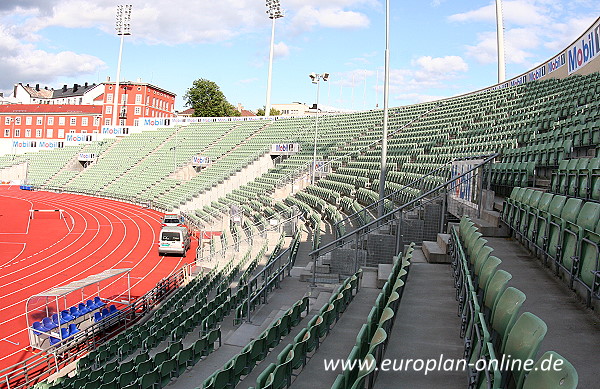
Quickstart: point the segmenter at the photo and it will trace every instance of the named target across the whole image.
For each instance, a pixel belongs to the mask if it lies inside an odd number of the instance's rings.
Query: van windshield
[[[179,232],[162,232],[161,235],[161,240],[164,241],[179,241],[181,240]]]

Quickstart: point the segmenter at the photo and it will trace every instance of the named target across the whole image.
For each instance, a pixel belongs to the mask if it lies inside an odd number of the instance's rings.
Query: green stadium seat
[[[524,379],[522,389],[573,389],[577,388],[578,382],[578,375],[576,370],[571,363],[559,354],[553,351],[547,351],[540,357],[531,370]],[[554,366],[560,367],[556,370]],[[557,361],[562,362],[557,364]]]

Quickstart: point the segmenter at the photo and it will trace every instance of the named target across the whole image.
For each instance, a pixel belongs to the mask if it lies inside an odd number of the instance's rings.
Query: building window
[[[146,115],[147,117],[149,113],[149,109],[147,106],[146,108]]]
[[[25,137],[29,138],[31,137],[31,133],[32,133],[31,129],[25,129]]]
[[[5,117],[5,125],[10,125],[11,121],[11,117],[7,117],[9,116]]]
[[[20,137],[20,129],[15,129],[15,137]]]
[[[97,130],[93,130],[94,135],[95,134],[99,133],[99,131]]]
[[[47,129],[47,136],[46,134],[47,138],[52,138],[53,136],[53,129]]]
[[[105,113],[106,111],[106,114],[112,114],[112,106],[108,105],[106,107]]]
[[[142,102],[142,95],[140,94],[136,94],[135,103],[136,104],[141,104]]]
[[[76,126],[77,124],[77,118],[75,117],[71,117],[70,120],[70,125],[72,126]]]
[[[21,117],[16,117],[15,120],[15,125],[21,125]]]
[[[36,125],[43,125],[43,117],[37,117],[36,120]]]
[[[59,125],[63,126],[64,124],[65,126],[65,117],[59,117]]]
[[[120,119],[120,126],[125,126],[126,124],[126,123],[125,119]]]
[[[137,88],[138,91],[141,91],[141,87],[139,85]]]
[[[4,132],[4,137],[10,137],[10,129],[5,129]]]
[[[127,104],[127,96],[129,96],[125,93],[121,95],[121,103],[123,104]]]
[[[41,138],[42,136],[43,130],[41,129],[36,129],[36,136],[37,138]]]
[[[134,110],[134,114],[137,115],[141,115],[141,108],[140,106],[136,106]]]
[[[58,138],[64,138],[64,136],[65,130],[63,129],[58,129]]]
[[[110,93],[106,95],[108,96],[107,97],[106,101],[110,103],[111,102],[113,102],[113,95],[114,94]],[[108,88],[111,89],[112,89],[112,87]]]
[[[69,133],[73,134],[77,132],[75,131],[77,130],[71,129],[70,128]]]
[[[80,133],[87,133],[87,130],[81,130]]]
[[[104,125],[109,126],[111,125],[111,119],[109,118],[105,118]]]
[[[54,125],[54,117],[48,117],[48,125]]]
[[[82,120],[82,126],[88,126],[88,119],[87,117],[83,117]]]
[[[32,118],[31,116],[27,116],[25,121],[26,123],[26,125],[31,125],[32,123]]]
[[[99,116],[95,116],[94,119],[94,124],[92,125],[97,126],[101,123],[100,122],[101,117]]]
[[[134,119],[134,126],[139,126],[139,119]]]

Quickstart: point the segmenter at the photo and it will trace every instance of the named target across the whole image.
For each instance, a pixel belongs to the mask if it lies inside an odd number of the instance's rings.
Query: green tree
[[[274,108],[271,108],[270,111],[270,115],[268,116],[277,116],[281,115],[281,111]],[[258,115],[256,116],[264,116],[265,112],[265,106],[262,106],[264,107],[258,109],[256,114]]]
[[[194,109],[194,116],[201,117],[213,117],[236,116],[241,116],[240,112],[230,103],[226,99],[223,93],[215,82],[202,78],[194,81],[192,87],[189,88],[184,95],[185,105]]]

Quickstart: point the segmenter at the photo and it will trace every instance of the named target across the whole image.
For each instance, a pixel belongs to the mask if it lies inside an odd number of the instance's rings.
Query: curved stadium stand
[[[0,158],[0,168],[28,161],[29,175],[38,189],[69,191],[147,204],[162,210],[184,212],[193,224],[210,229],[226,224],[231,205],[241,208],[245,224],[224,227],[221,237],[209,237],[210,252],[241,242],[279,216],[300,213],[300,229],[284,235],[269,233],[278,244],[237,246],[241,254],[196,277],[171,295],[170,301],[147,318],[81,357],[73,371],[54,381],[53,387],[138,388],[168,386],[180,388],[285,387],[382,388],[391,387],[501,388],[594,387],[600,335],[596,323],[600,284],[600,205],[600,73],[539,81],[432,102],[391,109],[385,213],[419,200],[420,208],[407,213],[406,219],[424,217],[422,226],[397,236],[390,242],[381,228],[371,231],[375,240],[355,241],[352,252],[352,269],[334,270],[335,255],[324,251],[336,239],[372,227],[378,209],[362,210],[378,200],[382,111],[374,111],[320,117],[317,155],[330,161],[331,173],[309,186],[306,181],[312,158],[312,118],[299,118],[250,122],[200,123],[142,132],[118,139],[42,153]],[[324,372],[323,358],[382,362],[384,358],[438,358],[441,353],[450,358],[492,360],[508,354],[540,364],[548,358],[562,359],[564,368],[551,374],[529,373],[521,368],[434,372],[357,370]],[[488,207],[466,217],[457,209],[429,207],[453,186],[451,171],[453,159],[498,155],[481,169],[484,179],[499,197],[488,197]],[[277,160],[266,173],[252,168],[265,156],[274,140],[301,143],[302,151],[286,159]],[[427,241],[439,239],[443,247],[448,243],[452,265],[435,263]],[[100,156],[97,162],[80,171],[70,170],[78,152],[94,149]],[[190,171],[189,160],[199,153],[215,161],[199,173]],[[280,265],[277,278],[265,272],[286,248],[294,255]],[[426,219],[431,209],[438,209],[433,229]],[[251,178],[245,182],[232,180],[240,171]],[[205,201],[216,187],[223,194]],[[268,298],[254,300],[258,289]],[[303,189],[290,195],[293,184]],[[308,261],[329,254],[328,260]]]

